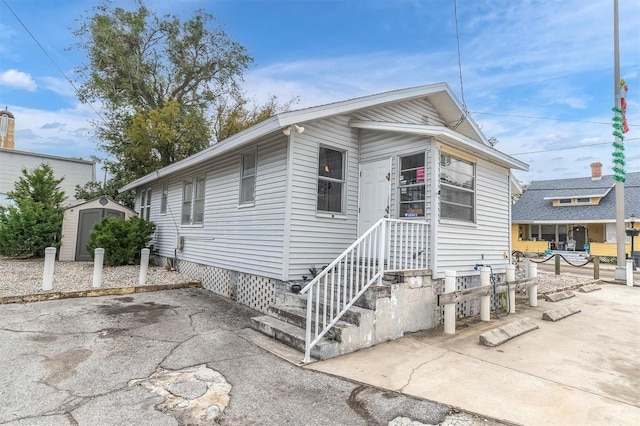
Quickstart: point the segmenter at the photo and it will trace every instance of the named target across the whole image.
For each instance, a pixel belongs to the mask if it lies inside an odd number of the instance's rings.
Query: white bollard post
[[[94,251],[94,260],[93,283],[93,288],[100,288],[102,281],[102,276],[105,248],[96,248]]]
[[[490,296],[489,295],[485,296],[480,296],[480,313],[481,321],[490,321]],[[481,287],[490,286],[490,268],[483,265],[480,269],[480,283]]]
[[[529,306],[533,307],[537,307],[537,292],[538,286],[534,285],[529,287],[528,291],[529,299]],[[529,262],[528,269],[528,274],[529,278],[537,278],[537,264],[533,262]]]
[[[445,334],[455,334],[456,320],[455,311],[456,303],[445,304],[444,311],[445,309],[444,318],[444,330]],[[456,271],[445,270],[445,283],[444,292],[447,293],[454,292],[456,289]]]
[[[147,248],[145,248],[141,250],[141,260],[140,269],[139,284],[141,285],[145,285],[147,280],[147,276],[150,250]]]
[[[45,250],[45,256],[43,276],[42,287],[42,291],[47,291],[52,290],[53,284],[53,279],[55,262],[56,248],[54,247],[46,247]]]
[[[509,300],[509,304],[510,308],[509,313],[515,314],[516,297],[516,288],[515,283],[509,287],[509,295],[508,293]],[[515,280],[515,265],[510,264],[506,266],[506,281],[509,283],[513,283]]]
[[[633,287],[634,283],[633,282],[633,264],[634,260],[626,260],[626,285],[632,287]]]

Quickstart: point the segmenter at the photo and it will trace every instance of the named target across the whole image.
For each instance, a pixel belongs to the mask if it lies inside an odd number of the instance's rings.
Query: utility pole
[[[616,201],[616,231],[617,253],[617,263],[615,273],[615,280],[626,281],[626,264],[625,241],[625,233],[624,180],[624,175],[620,176],[616,173],[615,191]],[[618,0],[614,0],[614,87],[615,109],[620,110],[621,106],[620,83],[619,43],[618,14]],[[622,145],[622,150],[616,147],[616,153],[620,153],[624,150],[623,143],[623,138],[616,135],[615,139],[617,144]],[[623,166],[616,166],[620,168]]]

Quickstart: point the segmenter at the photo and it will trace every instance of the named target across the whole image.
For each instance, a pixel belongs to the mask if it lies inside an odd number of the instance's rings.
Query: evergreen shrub
[[[152,236],[155,231],[155,224],[138,217],[132,217],[126,220],[120,218],[110,217],[106,217],[100,223],[95,226],[90,235],[88,247],[89,252],[93,258],[95,248],[101,248],[105,249],[104,260],[105,265],[110,266],[116,266],[134,264],[140,263],[140,253],[143,248],[148,247]]]

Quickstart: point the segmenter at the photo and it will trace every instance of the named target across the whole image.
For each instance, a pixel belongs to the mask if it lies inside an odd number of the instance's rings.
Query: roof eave
[[[490,158],[497,161],[498,163],[511,169],[528,171],[528,165],[497,150],[491,147],[460,134],[448,128],[441,126],[434,126],[415,124],[383,122],[376,122],[364,120],[351,120],[351,126],[362,129],[378,130],[399,133],[403,133],[437,137],[455,146],[485,158]]]
[[[167,176],[192,167],[224,153],[228,151],[242,146],[276,130],[283,127],[278,120],[278,116],[274,116],[243,131],[238,133],[195,154],[189,157],[158,170],[125,185],[118,190],[118,192],[124,192],[146,184],[150,183]]]

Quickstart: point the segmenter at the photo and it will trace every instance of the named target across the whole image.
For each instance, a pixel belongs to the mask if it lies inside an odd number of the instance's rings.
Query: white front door
[[[389,217],[390,207],[390,192],[391,184],[390,180],[391,168],[391,158],[379,161],[367,163],[361,163],[360,167],[359,206],[359,214],[358,235],[362,235],[365,232],[379,220],[384,217]]]

